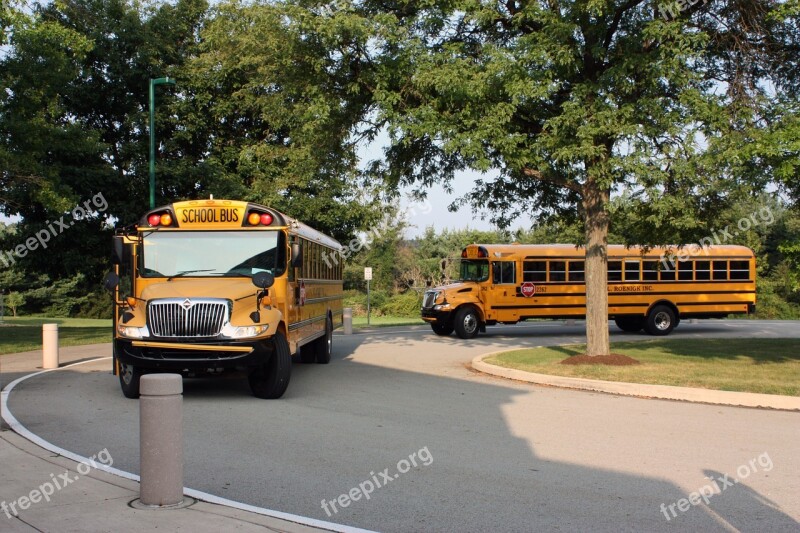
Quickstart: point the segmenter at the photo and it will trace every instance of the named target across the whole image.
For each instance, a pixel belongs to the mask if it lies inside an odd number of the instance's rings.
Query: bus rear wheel
[[[643,328],[644,324],[644,317],[638,316],[623,316],[617,317],[614,320],[618,328],[626,332],[639,332]]]
[[[443,336],[449,336],[454,330],[454,326],[450,324],[431,323],[431,327],[433,331],[436,335]]]
[[[277,332],[273,338],[273,352],[267,361],[250,372],[248,379],[252,392],[256,397],[264,399],[276,399],[281,397],[287,389],[291,373],[291,355],[287,341],[282,332]]]
[[[140,378],[144,373],[141,368],[131,365],[127,365],[120,363],[119,368],[119,379],[122,392],[126,398],[135,399],[139,398],[140,394]]]
[[[675,312],[669,306],[663,305],[658,305],[653,308],[647,316],[644,327],[646,332],[655,336],[663,336],[667,335],[673,330],[677,323]]]
[[[454,328],[458,336],[463,339],[469,339],[473,338],[477,335],[479,328],[479,318],[474,308],[470,307],[461,307],[456,313],[454,323]]]

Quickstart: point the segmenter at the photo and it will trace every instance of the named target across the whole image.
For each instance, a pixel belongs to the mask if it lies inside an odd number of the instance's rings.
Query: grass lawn
[[[642,364],[629,366],[581,365],[561,365],[560,360],[585,352],[585,345],[575,345],[529,349],[506,352],[485,359],[485,363],[532,372],[553,375],[625,382],[693,387],[719,390],[800,396],[800,339],[667,339],[611,343],[611,352],[624,354],[637,360]]]
[[[3,322],[0,326],[0,354],[15,353],[40,349],[42,341],[42,330],[41,325],[47,323],[55,323],[59,325],[59,346],[71,346],[111,342],[111,319],[85,319],[63,318],[29,317],[21,317],[15,318],[5,317]]]
[[[372,316],[370,319],[370,323],[368,327],[366,317],[353,317],[353,324],[354,328],[369,327],[384,327],[393,326],[416,325],[423,325],[426,323],[420,318],[409,318],[386,316]]]
[[[86,319],[64,318],[30,317],[5,317],[3,322],[0,326],[0,355],[40,349],[42,340],[42,324],[49,323],[55,323],[59,325],[59,346],[72,346],[111,342],[111,319]],[[371,317],[369,327],[399,326],[406,325],[420,325],[425,324],[420,318],[382,317]],[[354,317],[353,322],[354,328],[366,327],[366,317]]]

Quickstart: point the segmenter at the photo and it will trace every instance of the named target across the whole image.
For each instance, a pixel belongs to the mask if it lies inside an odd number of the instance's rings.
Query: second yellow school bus
[[[254,396],[277,399],[285,392],[290,378],[292,353],[305,362],[329,363],[331,357],[332,331],[342,323],[342,266],[325,261],[326,256],[341,251],[338,241],[270,207],[241,201],[208,199],[178,202],[149,211],[135,226],[119,230],[114,238],[114,271],[107,276],[106,287],[114,292],[114,364],[124,396],[138,398],[140,376],[148,372],[167,370],[189,375],[213,374],[232,369],[246,370]]]
[[[427,290],[423,298],[422,317],[438,335],[450,335],[454,330],[460,338],[472,338],[487,325],[510,324],[532,318],[578,318],[586,315],[585,249],[571,245],[508,245],[474,244],[461,251],[460,282]],[[653,335],[668,335],[682,318],[720,318],[732,314],[746,314],[755,312],[756,296],[756,268],[754,253],[744,246],[672,247],[647,249],[608,245],[608,266],[609,315],[624,332],[644,330]]]

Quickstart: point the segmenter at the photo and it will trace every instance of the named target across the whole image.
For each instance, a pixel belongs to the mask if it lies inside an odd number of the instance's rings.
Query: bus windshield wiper
[[[211,272],[217,269],[197,269],[199,270],[194,270],[182,271],[178,273],[175,275],[168,277],[167,281],[169,281],[173,279],[173,278],[180,277],[190,274],[202,272]]]

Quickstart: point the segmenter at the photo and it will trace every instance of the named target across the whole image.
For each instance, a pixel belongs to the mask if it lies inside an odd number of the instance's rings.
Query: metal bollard
[[[345,335],[351,335],[353,331],[352,328],[352,308],[343,308],[343,327]]]
[[[59,367],[59,356],[58,333],[58,324],[43,324],[42,330],[42,346],[43,360],[42,367],[45,369],[54,369]]]
[[[183,491],[183,426],[182,403],[182,377],[178,374],[152,374],[142,376],[140,384],[140,503],[144,506],[155,508],[170,506],[179,506],[184,502]]]

